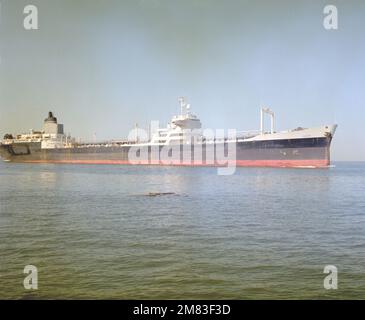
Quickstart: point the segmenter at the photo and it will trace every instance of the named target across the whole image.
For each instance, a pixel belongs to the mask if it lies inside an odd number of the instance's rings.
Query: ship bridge
[[[198,141],[202,141],[202,125],[199,118],[195,114],[191,113],[191,109],[190,104],[187,104],[185,98],[181,97],[179,100],[181,111],[180,115],[177,115],[173,117],[167,127],[168,128],[158,129],[152,138],[151,143],[154,144],[179,144],[184,143],[189,144],[193,140]]]

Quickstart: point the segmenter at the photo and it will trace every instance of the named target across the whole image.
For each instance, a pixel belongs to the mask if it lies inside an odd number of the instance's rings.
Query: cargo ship
[[[141,129],[134,129],[135,139],[115,140],[104,142],[81,142],[64,133],[63,125],[58,123],[57,119],[51,111],[44,121],[43,130],[36,131],[32,130],[28,133],[15,135],[11,134],[6,134],[0,145],[0,157],[7,162],[36,163],[100,164],[161,165],[222,166],[287,167],[309,167],[322,168],[330,166],[330,147],[337,125],[326,125],[310,128],[299,127],[295,129],[277,132],[275,128],[275,119],[274,112],[267,108],[261,108],[261,129],[256,131],[232,131],[230,135],[219,135],[212,131],[203,130],[200,119],[191,112],[191,108],[184,98],[179,98],[181,113],[173,117],[166,128],[156,128],[146,139],[146,134],[140,136]],[[267,132],[264,128],[264,118],[267,114],[271,119],[271,128]]]

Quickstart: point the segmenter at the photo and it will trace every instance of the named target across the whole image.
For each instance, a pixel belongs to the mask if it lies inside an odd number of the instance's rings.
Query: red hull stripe
[[[328,160],[324,159],[311,159],[307,160],[237,160],[237,166],[248,166],[269,167],[325,167],[329,166],[330,162]]]
[[[230,162],[230,166],[245,167],[325,167],[329,166],[329,161],[325,159],[309,159],[307,160],[239,160]],[[30,163],[43,163],[66,164],[89,164],[130,165],[136,165],[124,160],[31,160],[23,162]],[[223,164],[188,163],[179,162],[163,163],[156,163],[142,162],[138,165],[163,165],[186,166],[227,166],[227,163]]]

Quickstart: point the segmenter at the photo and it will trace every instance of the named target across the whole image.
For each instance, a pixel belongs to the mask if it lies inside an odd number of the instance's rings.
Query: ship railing
[[[243,140],[251,138],[256,136],[260,134],[260,130],[251,130],[249,131],[236,131],[236,139],[239,140]],[[204,141],[208,142],[212,142],[217,141],[215,142],[223,141],[232,140],[227,137],[204,137]]]
[[[116,147],[128,145],[132,145],[143,142],[144,141],[134,141],[122,140],[118,140],[118,141],[98,142],[83,142],[75,143],[76,147],[80,148],[84,148],[101,147]]]
[[[259,130],[249,130],[247,131],[237,131],[236,136],[237,134],[237,140],[243,140],[251,138],[256,136],[260,134],[262,132]]]

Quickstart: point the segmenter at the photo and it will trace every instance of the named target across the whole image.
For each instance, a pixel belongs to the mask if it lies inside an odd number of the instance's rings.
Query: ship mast
[[[184,109],[185,111],[186,105],[186,101],[185,97],[179,97],[178,102],[179,100],[181,111],[181,116],[184,116],[185,114]]]
[[[137,122],[135,125],[135,132],[136,134],[135,139],[136,143],[139,143],[139,132],[138,131],[139,127]]]
[[[271,133],[272,135],[275,131],[275,119],[274,112],[268,108],[261,108],[261,123],[260,128],[261,134],[264,134],[264,115],[265,113],[270,115],[271,121]]]

